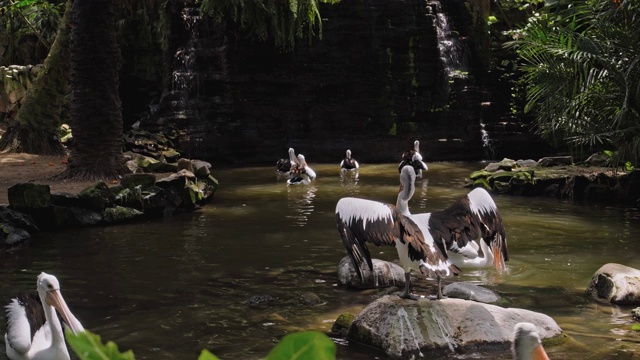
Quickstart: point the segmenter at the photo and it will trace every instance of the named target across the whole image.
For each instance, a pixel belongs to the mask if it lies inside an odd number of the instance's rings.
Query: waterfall
[[[467,74],[468,68],[464,54],[464,49],[458,38],[456,33],[451,28],[449,18],[442,8],[442,6],[439,1],[430,1],[428,4],[429,9],[435,16],[435,23],[440,59],[444,67],[446,79],[447,81],[453,78],[466,78]]]
[[[483,154],[485,158],[485,160],[493,160],[495,155],[495,151],[494,146],[492,140],[489,136],[489,133],[485,130],[485,125],[481,120],[480,124],[480,128],[483,151]]]

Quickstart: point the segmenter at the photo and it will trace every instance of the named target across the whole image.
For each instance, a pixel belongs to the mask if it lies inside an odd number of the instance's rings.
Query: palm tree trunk
[[[0,152],[10,152],[49,155],[65,155],[65,150],[60,142],[57,134],[60,126],[62,109],[66,102],[65,98],[68,92],[69,64],[69,39],[71,11],[73,0],[67,0],[65,7],[65,12],[60,24],[56,38],[44,62],[45,70],[36,80],[33,87],[27,95],[26,101],[19,111],[14,121],[9,126],[6,133],[0,139]]]
[[[70,64],[72,97],[71,110],[71,124],[74,139],[70,158],[67,164],[67,170],[55,177],[82,180],[112,179],[129,172],[124,163],[122,150],[123,146],[123,127],[121,105],[118,89],[119,85],[120,51],[117,43],[112,0],[75,0],[73,7],[73,18],[74,26],[71,33]]]

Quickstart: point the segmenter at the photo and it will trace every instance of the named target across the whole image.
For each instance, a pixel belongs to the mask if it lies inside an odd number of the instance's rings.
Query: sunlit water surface
[[[356,313],[382,293],[377,291],[351,291],[336,285],[336,267],[345,252],[335,227],[334,208],[339,197],[354,196],[394,203],[398,189],[397,164],[363,165],[358,179],[342,179],[336,165],[313,165],[319,177],[311,186],[286,187],[285,179],[277,179],[273,166],[215,171],[221,185],[213,202],[197,212],[146,223],[38,234],[29,246],[0,254],[0,299],[5,302],[19,290],[34,289],[37,273],[44,271],[54,274],[61,280],[64,295],[72,310],[87,328],[125,349],[133,349],[137,359],[195,359],[204,347],[224,359],[256,359],[264,357],[285,333],[302,330],[328,331],[340,313]],[[506,224],[510,256],[508,274],[496,275],[493,270],[467,271],[456,280],[469,281],[492,289],[509,300],[512,306],[542,312],[553,317],[571,338],[569,343],[548,349],[552,359],[640,359],[639,335],[631,331],[630,309],[596,303],[583,295],[592,274],[602,265],[613,261],[640,269],[640,214],[634,210],[574,203],[552,199],[494,196]],[[432,163],[424,180],[418,181],[410,209],[415,213],[442,209],[469,191],[462,186],[467,175],[483,164]],[[383,352],[339,341],[338,358],[345,359],[386,358]],[[444,358],[511,359],[506,352],[452,354]],[[373,256],[395,260],[395,248],[372,248]],[[421,280],[416,283],[416,292],[432,293],[434,283]],[[323,303],[310,305],[303,299],[308,292],[317,295]],[[256,295],[273,300],[260,303],[247,302]],[[4,356],[4,342],[0,342],[0,350]],[[0,331],[4,333],[5,325],[2,321]]]

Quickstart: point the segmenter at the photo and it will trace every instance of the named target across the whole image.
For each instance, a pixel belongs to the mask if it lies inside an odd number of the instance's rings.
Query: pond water
[[[319,177],[311,186],[287,187],[271,166],[215,171],[221,185],[213,202],[199,211],[145,223],[39,234],[29,246],[0,254],[0,299],[5,302],[19,290],[34,290],[36,277],[42,270],[58,276],[67,303],[86,328],[119,345],[120,349],[133,349],[137,359],[195,359],[204,347],[223,359],[262,359],[285,333],[301,330],[328,331],[339,314],[359,311],[382,293],[377,291],[351,291],[336,285],[337,262],[346,255],[335,226],[334,209],[339,197],[354,196],[394,203],[399,188],[397,164],[363,165],[358,179],[342,179],[335,164],[313,165]],[[640,337],[631,330],[630,309],[596,303],[583,295],[592,274],[603,264],[614,261],[640,269],[640,213],[634,210],[574,203],[552,199],[494,196],[506,224],[510,256],[507,274],[498,275],[492,270],[466,271],[455,281],[470,281],[492,289],[510,301],[512,306],[542,312],[552,316],[571,338],[569,343],[548,349],[552,359],[640,359]],[[443,209],[470,190],[462,187],[467,174],[484,166],[478,163],[431,163],[424,179],[419,181],[410,207],[414,213]],[[339,341],[338,354],[339,359],[361,359],[386,358],[383,352]],[[507,352],[451,354],[447,359],[511,359]],[[388,260],[396,259],[395,248],[372,248],[372,255]],[[415,292],[432,294],[435,283],[419,280]],[[304,299],[310,293],[317,295],[323,303],[309,306]],[[5,333],[5,321],[1,321],[0,332]],[[4,355],[4,342],[0,342],[0,353]]]

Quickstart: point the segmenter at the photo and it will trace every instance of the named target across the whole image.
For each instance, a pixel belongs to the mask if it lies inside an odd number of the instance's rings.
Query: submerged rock
[[[640,270],[616,263],[609,263],[604,265],[594,273],[586,291],[594,298],[607,301],[614,304],[625,305],[640,305]]]
[[[331,334],[334,336],[344,338],[347,336],[349,329],[351,325],[355,319],[355,315],[350,313],[346,313],[338,316],[331,328]]]
[[[494,303],[499,301],[500,297],[494,292],[490,290],[474,284],[463,282],[454,282],[443,288],[443,294],[448,297],[475,301],[485,303]]]
[[[405,279],[404,270],[399,265],[389,262],[377,259],[372,259],[373,267],[373,272],[368,269],[366,265],[362,267],[362,272],[363,280],[360,279],[349,257],[345,256],[341,260],[338,266],[338,280],[341,285],[355,289],[364,289],[383,288],[395,286],[396,287],[405,287]]]
[[[541,338],[550,338],[561,334],[562,330],[552,318],[544,314],[517,308],[507,308],[460,299],[426,300],[405,300],[389,294],[368,305],[355,319],[349,330],[348,339],[381,349],[393,359],[417,357],[432,352],[445,354],[463,350],[492,349],[509,349],[514,326],[520,322],[531,322],[538,328]]]

